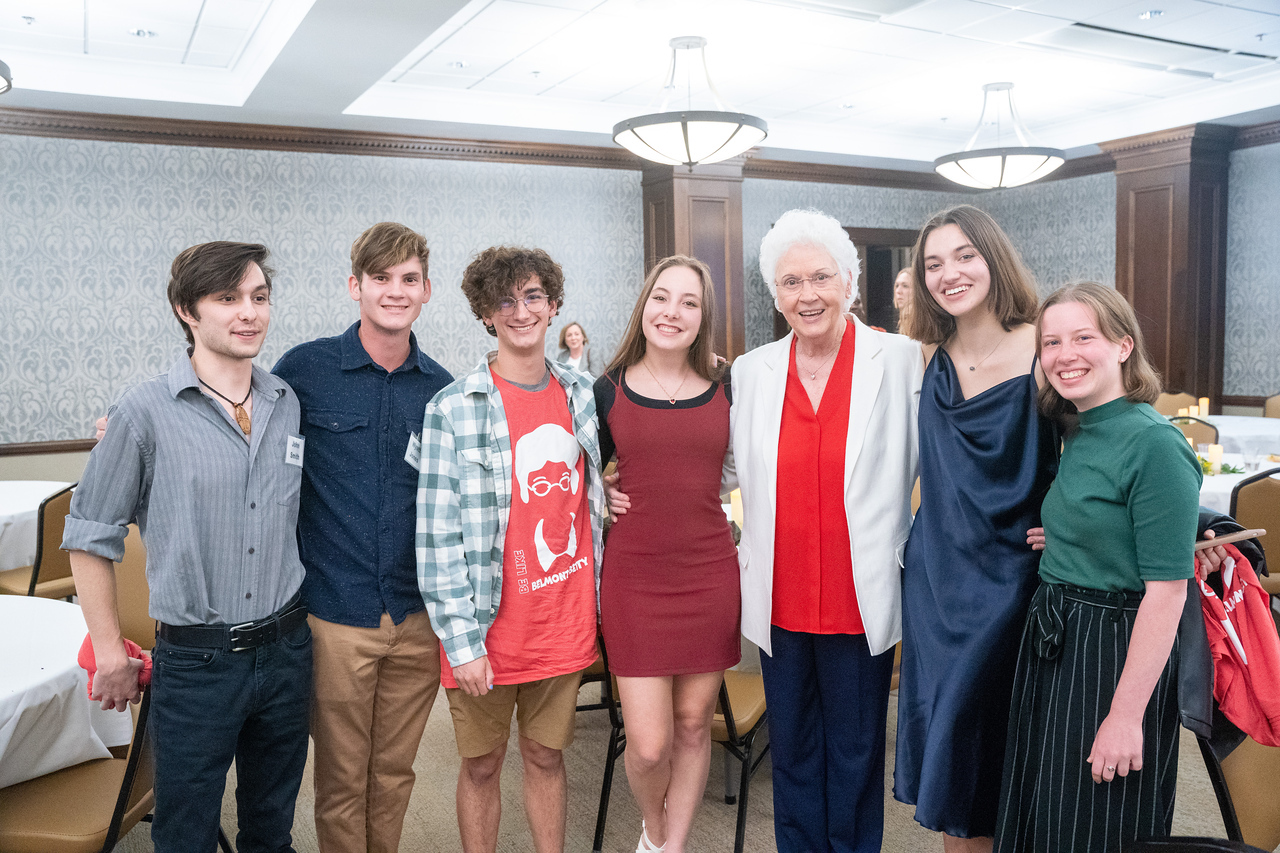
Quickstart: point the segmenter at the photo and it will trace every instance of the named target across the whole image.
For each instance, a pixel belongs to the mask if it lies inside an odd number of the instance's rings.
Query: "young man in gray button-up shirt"
[[[295,534],[303,454],[298,401],[286,383],[252,365],[269,327],[271,286],[265,246],[217,241],[187,249],[173,262],[168,298],[191,347],[168,371],[127,391],[110,411],[111,427],[94,450],[73,500],[64,538],[97,659],[93,698],[122,711],[139,696],[139,662],[127,656],[119,627],[113,561],[121,559],[128,524],[137,521],[146,545],[151,615],[160,622],[151,690],[151,726],[156,754],[154,845],[157,851],[212,850],[216,844],[225,778],[233,757],[237,763],[240,852],[290,851],[294,805],[306,759],[311,676],[311,643],[304,610],[296,602],[303,575]]]

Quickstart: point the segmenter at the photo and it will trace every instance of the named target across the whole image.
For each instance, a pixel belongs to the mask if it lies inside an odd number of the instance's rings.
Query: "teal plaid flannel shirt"
[[[502,556],[512,497],[512,448],[502,401],[489,369],[491,355],[474,371],[442,389],[426,407],[423,427],[415,541],[419,585],[430,620],[452,666],[457,667],[485,655],[484,638],[498,612],[502,582]],[[549,362],[551,373],[565,390],[576,438],[586,455],[585,468],[593,536],[595,581],[598,597],[602,549],[602,524],[605,508],[592,378],[561,363]]]

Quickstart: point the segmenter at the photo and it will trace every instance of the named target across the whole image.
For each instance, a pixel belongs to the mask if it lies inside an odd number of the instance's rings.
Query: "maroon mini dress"
[[[735,543],[719,497],[722,465],[729,442],[729,388],[716,382],[700,397],[672,402],[641,397],[627,387],[621,371],[614,371],[595,382],[603,459],[608,460],[616,447],[621,489],[630,497],[631,507],[609,530],[603,559],[601,587],[602,630],[612,672],[625,677],[666,676],[720,671],[740,661],[740,582]]]

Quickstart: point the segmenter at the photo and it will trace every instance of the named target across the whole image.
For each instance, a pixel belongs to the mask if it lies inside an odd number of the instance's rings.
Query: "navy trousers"
[[[874,853],[881,850],[883,834],[885,744],[888,696],[893,664],[893,651],[872,657],[864,635],[826,635],[792,632],[773,626],[771,630],[772,655],[761,654],[772,757],[776,844],[779,853]]]
[[[152,836],[156,853],[212,853],[216,850],[225,780],[233,758],[236,763],[238,830],[236,846],[240,853],[290,853],[295,804],[307,756],[312,666],[310,629],[305,623],[274,643],[241,652],[179,646],[159,640],[155,649],[150,728],[155,750],[155,814]]]

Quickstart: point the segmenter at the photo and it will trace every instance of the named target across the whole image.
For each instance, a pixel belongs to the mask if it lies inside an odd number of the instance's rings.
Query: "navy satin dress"
[[[919,409],[921,501],[905,552],[903,583],[903,633],[894,788],[895,799],[916,805],[916,820],[927,828],[960,837],[991,836],[995,829],[1012,686],[1020,638],[1037,577],[1039,554],[1026,544],[1026,530],[1040,526],[1040,505],[1056,473],[1059,441],[1055,427],[1037,413],[1034,369],[965,400],[951,359],[941,346],[925,371]]]

